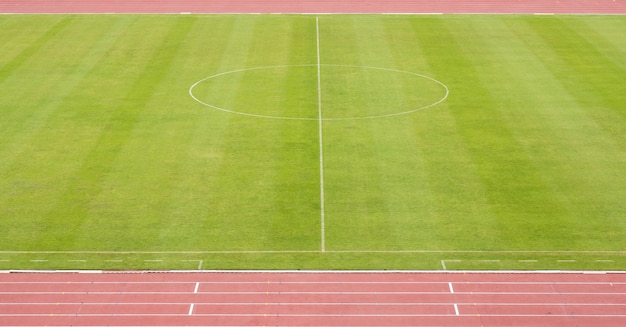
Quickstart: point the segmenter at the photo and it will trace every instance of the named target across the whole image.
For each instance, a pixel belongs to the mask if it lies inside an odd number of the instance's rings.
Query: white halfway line
[[[324,171],[323,148],[323,124],[321,88],[321,67],[320,44],[319,21],[319,17],[316,17],[316,42],[317,64],[317,84],[318,106],[318,119],[319,141],[319,155],[320,189],[320,214],[321,236],[321,251],[325,253],[325,206],[324,183]]]

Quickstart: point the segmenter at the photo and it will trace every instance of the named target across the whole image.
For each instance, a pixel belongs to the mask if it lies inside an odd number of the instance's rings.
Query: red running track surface
[[[379,272],[150,272],[71,273],[67,272],[43,273],[14,273],[0,273],[0,325],[7,326],[268,326],[527,326],[585,326],[626,327],[626,273],[553,273]]]
[[[0,13],[179,13],[183,12],[198,13],[573,13],[626,14],[626,1],[622,0],[375,0],[228,0],[0,0]]]

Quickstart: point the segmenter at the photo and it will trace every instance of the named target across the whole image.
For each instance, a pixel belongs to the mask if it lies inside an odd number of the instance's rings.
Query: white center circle
[[[207,107],[230,113],[262,118],[297,120],[320,120],[317,114],[318,104],[323,108],[323,120],[347,120],[381,118],[408,114],[433,107],[445,101],[449,94],[449,89],[445,84],[431,77],[413,72],[380,67],[324,64],[318,66],[322,69],[321,82],[319,86],[320,97],[318,97],[317,72],[318,65],[314,64],[297,65],[267,66],[228,71],[209,76],[194,83],[189,89],[189,94],[194,100]]]

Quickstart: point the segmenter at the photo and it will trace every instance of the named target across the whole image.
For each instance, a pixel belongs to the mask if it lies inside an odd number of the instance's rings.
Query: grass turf
[[[626,220],[626,95],[623,78],[626,72],[626,18],[622,16],[426,16],[332,15],[319,17],[321,106],[318,102],[316,16],[299,15],[51,15],[0,16],[0,35],[5,41],[0,54],[0,232],[0,269],[343,269],[479,269],[626,269]],[[382,118],[350,120],[344,118],[387,115],[426,107],[446,96],[438,83],[410,73],[422,74],[442,82],[451,93],[440,105],[408,114]],[[193,94],[207,104],[236,112],[299,119],[269,119],[223,112],[194,101],[188,92],[191,85],[210,76],[224,73],[199,83]],[[324,118],[342,118],[321,121],[324,188],[320,187],[320,107]],[[324,248],[323,254],[320,191],[324,191]]]

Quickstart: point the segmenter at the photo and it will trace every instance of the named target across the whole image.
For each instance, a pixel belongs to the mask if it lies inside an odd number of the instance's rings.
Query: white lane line
[[[450,295],[450,292],[434,292],[412,291],[399,292],[393,291],[389,292],[369,291],[358,291],[354,292],[336,291],[323,291],[315,292],[295,291],[291,292],[279,291],[222,291],[206,292],[207,291],[197,294],[229,295],[266,295],[270,294],[274,295],[373,295],[377,296],[398,295]],[[625,296],[626,292],[563,292],[559,293],[549,292],[508,292],[504,293],[495,291],[483,292],[471,291],[473,292],[457,292],[454,294],[473,295],[496,295],[500,294],[513,295],[584,295],[588,296],[595,295],[599,295],[615,297],[619,298]],[[4,291],[0,291],[1,295],[24,294],[67,294],[85,294],[85,291],[36,291],[30,292]],[[171,295],[183,294],[189,294],[188,292],[166,291],[148,291],[144,292],[132,291],[124,292],[124,294],[161,295],[167,294]],[[119,294],[119,291],[89,291],[89,294]]]
[[[439,253],[446,254],[542,254],[579,254],[590,255],[588,254],[622,256],[626,255],[626,251],[552,251],[530,250],[426,250],[415,249],[411,250],[333,250],[327,252],[340,253],[387,253],[391,254],[398,253],[433,254]],[[223,254],[267,253],[269,254],[276,253],[312,253],[319,252],[319,250],[223,250],[210,250],[206,251],[199,250],[195,251],[0,251],[0,254],[109,254],[126,255],[149,254]],[[612,260],[607,260],[607,262],[612,262]],[[452,262],[453,260],[445,260]],[[605,260],[597,260],[601,262]]]
[[[232,307],[256,305],[257,306],[265,306],[269,305],[282,307],[283,306],[314,306],[361,307],[370,307],[391,306],[402,307],[407,306],[411,307],[416,306],[445,306],[451,304],[447,302],[377,302],[362,302],[355,304],[351,304],[343,302],[306,302],[286,303],[248,302],[201,302],[205,305],[218,306],[234,306]],[[164,305],[174,305],[187,304],[184,302],[135,302],[131,303],[109,302],[59,302],[59,304],[71,305],[94,306],[110,305],[127,306]],[[550,303],[540,302],[498,303],[500,302],[483,302],[479,303],[471,302],[460,302],[456,305],[463,305],[474,306],[478,305],[485,306],[510,307],[529,306],[542,306],[549,307],[562,306],[563,302],[554,302]],[[618,303],[568,303],[568,306],[580,308],[595,307],[609,307],[621,310],[621,307],[626,308],[626,304]],[[31,306],[44,306],[57,305],[57,302],[51,303],[14,302],[10,303],[2,303],[2,307]]]
[[[195,303],[191,303],[190,306],[189,310],[188,315],[192,315],[194,309]],[[197,282],[195,283],[194,292],[192,293],[196,294],[198,293],[198,289],[199,289],[200,282]]]
[[[449,289],[451,294],[455,294],[454,289],[452,285],[452,282],[448,282]],[[454,303],[453,305],[454,307],[455,313],[458,317],[459,313],[458,307],[457,303]]]
[[[326,314],[322,313],[318,314],[299,314],[281,313],[279,317],[449,317],[449,314],[383,314],[379,313],[365,314],[340,314],[332,313]],[[549,313],[547,314],[480,314],[481,317],[503,317],[507,318],[516,317],[572,317],[572,314],[553,314]],[[238,313],[234,314],[228,313],[211,313],[209,314],[196,314],[193,316],[204,317],[268,317],[268,313],[258,313],[246,314]],[[173,314],[127,313],[116,313],[115,317],[183,317],[189,315],[177,314]],[[87,314],[77,313],[55,313],[53,317],[103,317],[107,318],[112,317],[110,313]],[[582,317],[615,318],[621,318],[626,317],[626,314],[577,314],[573,316],[577,318]],[[50,313],[23,314],[17,313],[10,313],[8,314],[0,314],[0,317],[51,317]],[[476,317],[476,314],[464,314],[458,316],[469,317]]]
[[[321,67],[320,44],[319,21],[319,17],[316,17],[316,42],[317,64],[317,84],[318,106],[318,119],[319,141],[319,162],[320,184],[320,208],[321,242],[321,251],[325,253],[325,206],[324,183],[324,170],[323,147],[323,122],[322,107],[321,84]]]

